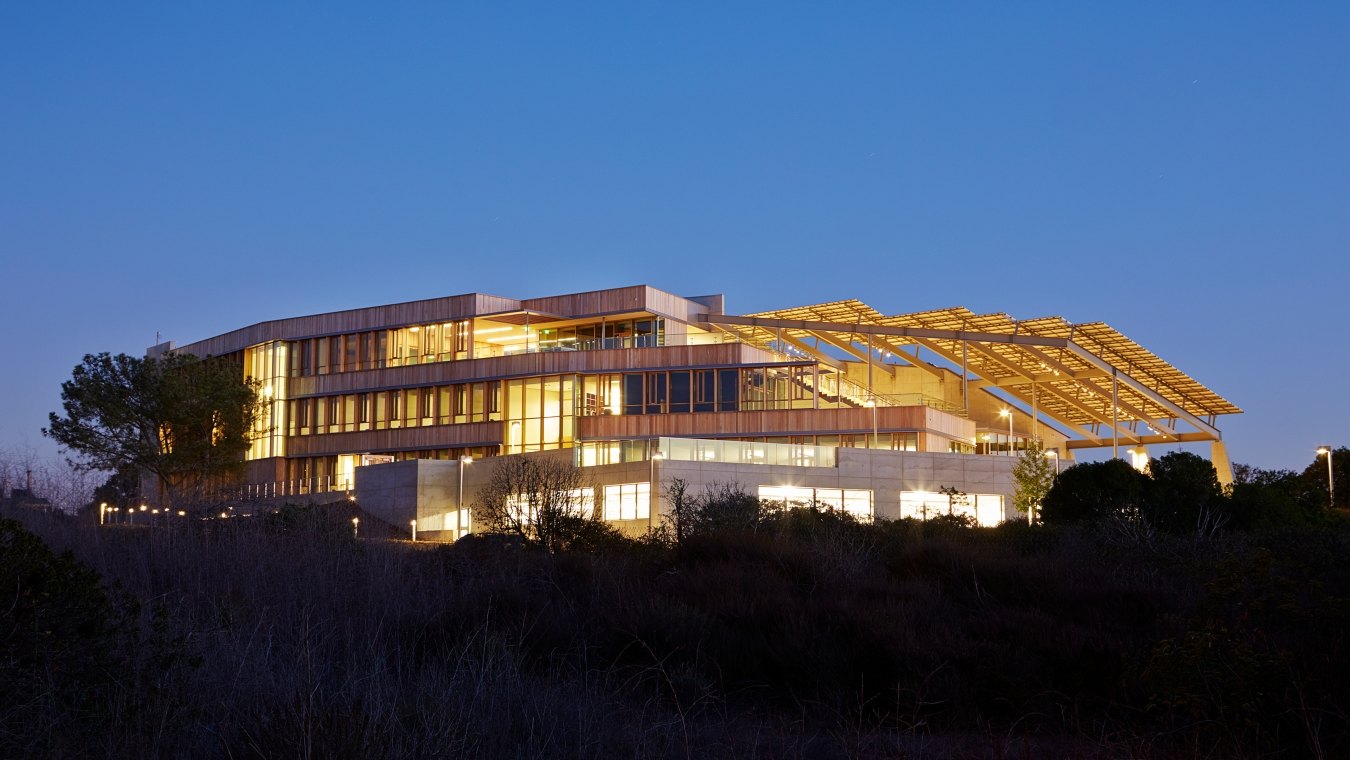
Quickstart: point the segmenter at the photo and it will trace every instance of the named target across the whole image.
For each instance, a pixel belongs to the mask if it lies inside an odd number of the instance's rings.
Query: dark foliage
[[[1171,452],[1150,462],[1141,514],[1144,519],[1159,529],[1175,533],[1202,532],[1215,528],[1227,520],[1225,498],[1214,468],[1208,460],[1190,452]]]
[[[83,560],[157,608],[124,631],[91,572],[47,552],[43,561],[78,581],[62,587],[61,617],[99,621],[90,640],[75,626],[61,635],[87,653],[144,649],[157,654],[128,662],[117,679],[91,674],[53,688],[87,701],[87,708],[48,701],[43,725],[72,725],[99,711],[93,734],[47,732],[37,754],[113,757],[851,757],[1338,757],[1350,750],[1345,704],[1350,704],[1350,528],[1331,526],[1220,536],[1203,541],[1160,534],[1142,539],[1091,528],[1009,525],[994,529],[904,520],[867,526],[838,513],[808,507],[759,516],[752,530],[700,531],[669,547],[576,530],[575,544],[549,552],[523,541],[469,540],[443,547],[354,540],[337,511],[309,508],[172,530],[105,529],[59,520],[42,526],[48,542],[73,548]]]
[[[1136,516],[1144,501],[1147,478],[1122,460],[1115,459],[1097,463],[1084,463],[1068,468],[1057,477],[1042,505],[1042,518],[1047,524],[1069,523],[1110,518],[1130,518]]]

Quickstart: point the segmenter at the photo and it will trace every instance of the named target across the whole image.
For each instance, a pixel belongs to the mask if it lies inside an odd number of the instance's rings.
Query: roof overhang
[[[1241,413],[1239,408],[1104,323],[1072,324],[1056,316],[1018,322],[1003,314],[978,314],[962,308],[888,316],[855,299],[742,316],[717,314],[701,315],[699,319],[734,334],[743,341],[763,347],[787,344],[798,346],[829,344],[855,357],[891,369],[887,359],[903,361],[930,371],[940,367],[959,374],[972,389],[994,390],[1080,435],[1070,448],[1110,445],[1121,440],[1135,444],[1221,440],[1215,422],[1217,415]],[[921,348],[940,362],[920,360]]]

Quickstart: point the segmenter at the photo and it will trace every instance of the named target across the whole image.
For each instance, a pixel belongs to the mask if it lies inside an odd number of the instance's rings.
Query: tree
[[[1174,533],[1197,532],[1203,534],[1211,533],[1227,521],[1225,498],[1212,463],[1200,456],[1189,452],[1175,451],[1151,461],[1142,513],[1145,519],[1159,529]]]
[[[170,504],[200,499],[208,485],[240,470],[262,407],[255,383],[244,379],[238,365],[221,359],[200,359],[187,353],[143,358],[105,353],[86,356],[62,385],[63,415],[51,412],[45,434],[74,455],[69,463],[80,471],[129,469],[157,476]]]
[[[765,502],[737,482],[713,483],[706,485],[701,495],[694,501],[685,535],[697,534],[704,535],[723,533],[754,533],[770,518],[780,510],[779,505]]]
[[[575,539],[594,533],[593,496],[593,491],[578,468],[571,461],[551,456],[512,456],[493,459],[493,468],[486,485],[480,490],[472,507],[474,522],[487,532],[519,536],[527,542],[539,545],[551,553],[564,549]]]
[[[1015,489],[1014,494],[1014,507],[1020,512],[1027,514],[1029,522],[1034,521],[1035,513],[1039,510],[1055,479],[1054,467],[1048,460],[1043,442],[1039,439],[1033,439],[1021,454],[1012,471]]]
[[[677,545],[683,543],[694,522],[699,500],[690,493],[688,482],[682,478],[673,478],[668,481],[665,492],[665,501],[670,507],[669,512],[662,517],[663,525],[673,536],[674,541]]]
[[[1116,517],[1131,520],[1138,518],[1144,494],[1147,477],[1122,460],[1113,459],[1104,462],[1082,463],[1066,469],[1057,478],[1042,502],[1042,520],[1048,524]]]
[[[1265,470],[1237,463],[1234,467],[1235,481],[1229,490],[1229,511],[1231,528],[1243,530],[1308,523],[1315,516],[1317,500],[1315,496],[1309,498],[1305,481],[1299,474],[1289,470]]]
[[[948,497],[948,517],[956,517],[958,504],[962,509],[961,515],[964,515],[966,510],[970,505],[969,495],[963,491],[954,486],[941,486],[938,490],[939,493]]]
[[[1329,506],[1333,508],[1350,509],[1350,448],[1340,447],[1334,449],[1331,454],[1336,503]],[[1301,477],[1320,492],[1319,500],[1321,508],[1325,508],[1329,505],[1328,472],[1326,456],[1318,454],[1303,472]]]

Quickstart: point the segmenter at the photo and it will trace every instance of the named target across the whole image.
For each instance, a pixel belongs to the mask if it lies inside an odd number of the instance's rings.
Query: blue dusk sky
[[[1233,461],[1302,469],[1320,442],[1350,445],[1345,292],[1350,283],[1350,2],[1317,3],[694,3],[74,3],[49,0],[0,4],[0,258],[4,263],[0,446],[57,451],[39,432],[73,366],[89,351],[140,353],[160,335],[183,344],[266,319],[477,291],[524,298],[642,283],[685,295],[723,292],[736,313],[856,297],[889,314],[945,307],[1107,322],[1246,410],[1220,421]]]

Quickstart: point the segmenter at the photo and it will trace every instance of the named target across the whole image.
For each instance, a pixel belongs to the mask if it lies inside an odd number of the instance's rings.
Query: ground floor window
[[[611,485],[604,486],[604,519],[608,521],[623,520],[646,519],[650,518],[650,484],[645,482]]]
[[[563,513],[589,519],[594,516],[594,490],[590,488],[572,489],[564,495],[557,493],[555,506]],[[518,497],[507,497],[506,507],[512,519],[522,525],[529,525],[535,523],[541,505],[530,504],[528,498]]]
[[[758,495],[761,500],[787,508],[799,508],[813,506],[817,508],[843,512],[862,522],[871,522],[873,518],[873,494],[872,490],[856,489],[840,489],[787,486],[760,486]]]
[[[970,494],[958,491],[939,492],[917,491],[901,491],[901,518],[925,520],[942,515],[963,516],[973,518],[979,526],[994,526],[1003,521],[1003,496],[996,494]]]

